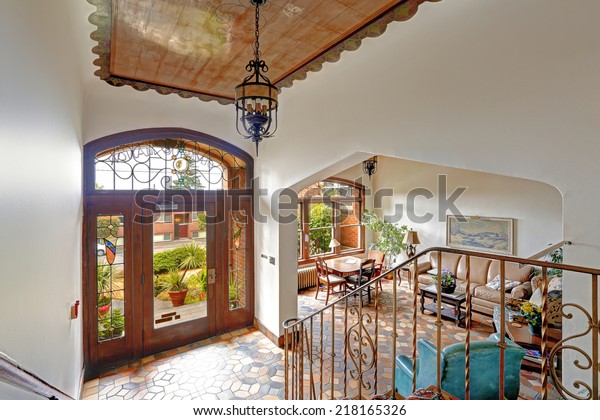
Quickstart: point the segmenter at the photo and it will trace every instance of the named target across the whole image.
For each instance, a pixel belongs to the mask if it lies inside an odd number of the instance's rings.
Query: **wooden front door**
[[[85,378],[91,378],[102,370],[227,331],[253,324],[254,313],[252,235],[252,157],[241,149],[206,134],[178,128],[157,128],[119,133],[87,143],[84,147],[83,309]],[[168,290],[187,289],[187,295],[178,301]]]
[[[215,223],[217,211],[221,212],[214,198],[208,198],[197,206],[185,201],[176,204],[189,220],[196,219],[197,238],[178,237],[165,233],[173,224],[164,221],[172,210],[158,210],[156,205],[145,206],[142,210],[123,199],[121,204],[89,204],[86,227],[89,234],[87,240],[88,258],[86,262],[88,274],[84,321],[87,327],[88,361],[87,378],[104,369],[216,335],[218,313],[222,319],[229,303],[221,287],[226,280],[224,253],[216,251],[225,243],[216,239],[226,237],[225,223]],[[182,302],[177,302],[170,293],[182,288],[188,290]]]
[[[148,355],[196,341],[215,335],[217,312],[222,310],[222,305],[217,305],[216,277],[221,277],[222,255],[216,251],[218,244],[217,238],[223,237],[224,224],[214,223],[218,210],[216,200],[211,198],[196,206],[187,200],[173,204],[176,208],[160,210],[153,206],[148,205],[146,215],[150,221],[141,225],[143,296],[143,354]],[[155,235],[154,231],[161,231],[160,220],[165,220],[164,213],[184,211],[173,218],[176,220],[174,228],[178,234],[172,236],[174,240],[164,240],[164,236]],[[196,238],[188,238],[188,225],[176,222],[196,219],[194,223],[199,230]],[[176,295],[183,295],[182,301],[178,302]]]

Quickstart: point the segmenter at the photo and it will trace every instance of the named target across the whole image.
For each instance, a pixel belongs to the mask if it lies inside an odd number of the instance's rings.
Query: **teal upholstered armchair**
[[[497,344],[500,334],[492,334],[487,340],[475,341],[471,342],[470,359],[471,376],[470,399],[482,400],[487,399],[499,399],[499,348]],[[460,399],[465,399],[465,343],[456,343],[448,346],[441,351],[442,389],[452,395]],[[517,399],[520,385],[520,369],[525,350],[506,338],[507,347],[505,351],[505,398],[510,399]],[[436,356],[437,350],[432,344],[425,340],[419,340],[418,344],[417,373],[416,389],[426,388],[437,383],[437,370]],[[396,360],[396,390],[406,398],[412,393],[412,360],[404,355],[399,355]]]

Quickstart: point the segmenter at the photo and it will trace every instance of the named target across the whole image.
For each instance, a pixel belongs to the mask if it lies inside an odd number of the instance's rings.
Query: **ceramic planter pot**
[[[529,328],[529,331],[532,335],[537,337],[541,337],[541,325],[538,325],[540,324],[534,326],[530,324],[528,324]]]
[[[188,291],[189,290],[185,289],[181,291],[170,291],[168,292],[172,302],[172,305],[175,307],[182,306],[184,303]]]
[[[442,286],[442,293],[451,294],[455,291],[456,284],[451,286]]]

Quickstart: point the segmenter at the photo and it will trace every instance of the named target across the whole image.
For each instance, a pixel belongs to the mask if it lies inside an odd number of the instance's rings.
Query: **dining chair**
[[[322,257],[318,257],[315,263],[316,267],[318,281],[315,299],[317,299],[320,290],[322,285],[326,286],[326,296],[325,305],[327,305],[330,293],[341,293],[345,294],[346,290],[346,279],[330,273],[329,272],[327,265],[325,261]],[[336,292],[331,290],[340,285],[340,290]]]
[[[346,278],[346,290],[355,290],[365,284],[369,282],[373,277],[375,270],[375,260],[368,258],[361,262],[360,268],[358,274],[351,275]],[[370,284],[367,288],[368,300],[369,304],[371,301],[371,289]],[[362,292],[360,297],[362,300]]]
[[[369,250],[367,257],[369,259],[374,259],[374,271],[372,277],[373,278],[380,276],[383,270],[383,263],[385,259],[385,253],[379,250]],[[379,287],[381,291],[383,291],[382,287],[382,283],[383,282],[379,281]]]

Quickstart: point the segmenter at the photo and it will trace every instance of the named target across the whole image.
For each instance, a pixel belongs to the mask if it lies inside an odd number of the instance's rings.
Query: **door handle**
[[[215,284],[216,280],[216,271],[213,267],[213,269],[208,269],[207,274],[207,284]]]

